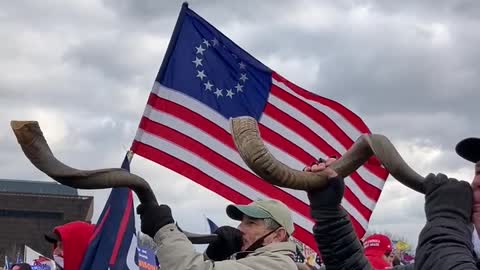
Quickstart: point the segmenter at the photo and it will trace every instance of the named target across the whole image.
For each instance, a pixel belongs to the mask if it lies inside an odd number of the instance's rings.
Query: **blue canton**
[[[175,32],[156,81],[167,87],[181,92],[200,101],[215,110],[226,118],[249,115],[259,120],[267,101],[271,84],[271,70],[250,55],[238,46],[190,9],[183,8]]]

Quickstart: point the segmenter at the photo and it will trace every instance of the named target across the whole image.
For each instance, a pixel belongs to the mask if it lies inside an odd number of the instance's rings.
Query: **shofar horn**
[[[11,126],[23,151],[32,164],[50,177],[62,184],[72,187],[82,189],[99,189],[119,187],[127,187],[133,190],[137,195],[142,204],[158,204],[155,196],[150,186],[144,179],[121,168],[112,168],[96,170],[80,170],[68,166],[56,159],[47,143],[37,121],[11,121]],[[196,234],[184,231],[185,234],[193,244],[205,244],[214,241],[218,235],[208,235]]]
[[[55,180],[65,185],[81,189],[100,189],[116,187],[127,187],[132,189],[137,195],[141,202],[147,204],[152,203],[157,204],[156,198],[147,182],[142,178],[123,169],[119,168],[112,168],[96,170],[80,170],[68,166],[56,159],[49,147],[37,122],[35,121],[11,121],[11,126],[24,153],[34,166]]]
[[[238,117],[231,120],[232,135],[236,146],[239,153],[242,158],[251,169],[263,179],[270,183],[278,186],[307,191],[324,187],[328,183],[328,178],[326,174],[321,172],[317,173],[304,172],[292,169],[276,159],[266,148],[259,134],[257,123],[255,119],[250,117]],[[348,151],[343,156],[330,166],[333,169],[342,177],[346,177],[363,165],[371,156],[375,155],[390,173],[399,181],[405,185],[421,193],[424,193],[423,183],[424,178],[417,173],[407,165],[390,141],[385,136],[376,134],[361,135]]]

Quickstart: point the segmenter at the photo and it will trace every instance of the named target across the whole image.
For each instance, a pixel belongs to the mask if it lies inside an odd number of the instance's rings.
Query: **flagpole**
[[[126,155],[126,157],[128,161],[129,165],[130,165],[132,160],[134,156],[134,152],[130,150],[127,150]]]

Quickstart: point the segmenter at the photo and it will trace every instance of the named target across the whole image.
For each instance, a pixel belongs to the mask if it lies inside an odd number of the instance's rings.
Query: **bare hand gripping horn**
[[[310,173],[292,169],[274,158],[272,154],[266,148],[259,134],[257,123],[255,119],[250,117],[238,117],[231,120],[232,135],[236,146],[242,158],[251,169],[263,179],[270,183],[278,186],[307,191],[324,187],[328,181],[328,176],[324,173]],[[407,165],[390,141],[383,135],[372,134],[360,136],[348,151],[343,156],[330,166],[333,169],[342,177],[346,177],[363,165],[371,156],[375,155],[390,173],[400,182],[418,192],[424,193],[423,183],[424,178],[417,173]]]
[[[121,168],[114,168],[94,170],[80,170],[68,166],[56,159],[47,143],[37,121],[11,121],[11,126],[23,151],[32,164],[50,177],[62,184],[72,187],[82,189],[99,189],[119,187],[127,187],[133,190],[137,195],[142,204],[158,204],[155,196],[150,186],[144,179]],[[183,231],[193,244],[205,244],[213,241],[218,237],[215,234],[207,235],[196,234],[185,231]]]

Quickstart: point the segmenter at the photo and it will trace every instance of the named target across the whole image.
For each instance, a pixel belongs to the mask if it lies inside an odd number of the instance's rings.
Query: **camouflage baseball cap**
[[[277,200],[258,200],[246,205],[229,205],[226,209],[227,215],[231,218],[235,220],[242,220],[243,216],[245,215],[252,218],[261,219],[270,218],[277,222],[281,226],[285,228],[286,232],[290,235],[294,232],[294,227],[291,212],[287,206],[281,202]]]

